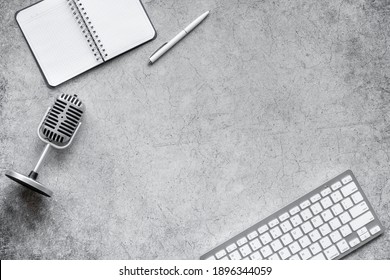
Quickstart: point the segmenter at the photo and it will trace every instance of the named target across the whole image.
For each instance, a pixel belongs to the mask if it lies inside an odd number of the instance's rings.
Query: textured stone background
[[[353,170],[386,229],[390,228],[390,85],[389,66],[390,2],[367,0],[308,1],[203,0],[199,1],[143,0],[144,4],[158,33],[156,40],[107,64],[54,89],[47,88],[14,18],[14,12],[36,1],[1,0],[0,7],[0,259],[195,259],[213,247],[347,169]],[[36,129],[46,109],[60,93],[78,94],[87,105],[84,124],[74,144],[67,151],[53,151],[40,175],[40,181],[51,188],[55,194],[52,199],[46,199],[12,183],[2,175],[7,168],[26,173],[30,171],[44,146],[36,137]],[[201,26],[153,66],[147,66],[148,57],[155,49],[206,10],[211,10],[210,16]],[[384,235],[348,257],[352,259],[390,259],[390,235],[388,230]]]

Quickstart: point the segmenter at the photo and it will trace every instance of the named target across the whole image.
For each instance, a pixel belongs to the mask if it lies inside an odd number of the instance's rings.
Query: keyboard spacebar
[[[319,253],[319,254],[311,258],[310,260],[326,260],[325,255],[324,257],[323,253]]]
[[[370,211],[369,211],[350,222],[350,225],[354,231],[355,231],[360,228],[372,221],[374,220],[374,217]]]

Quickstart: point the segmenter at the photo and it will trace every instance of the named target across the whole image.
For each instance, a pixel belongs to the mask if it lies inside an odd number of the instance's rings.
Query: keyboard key
[[[334,245],[330,247],[324,251],[325,255],[327,258],[327,259],[331,260],[336,258],[336,257],[340,255],[340,254],[336,246]]]
[[[370,233],[373,235],[379,232],[380,231],[380,227],[378,225],[374,226],[374,227],[370,229]]]
[[[350,248],[348,244],[344,238],[342,241],[341,239],[341,241],[337,243],[337,246],[341,253],[344,253],[345,252]]]
[[[247,243],[248,241],[246,237],[243,237],[241,238],[236,242],[238,246],[241,246]]]
[[[277,253],[275,253],[269,257],[268,260],[280,260],[280,259]]]
[[[331,201],[330,197],[326,197],[320,201],[321,205],[322,205],[323,209],[326,209],[332,206],[333,204],[332,199]]]
[[[343,236],[344,237],[345,237],[352,233],[352,231],[349,225],[347,224],[343,226],[340,229],[340,231]]]
[[[313,216],[313,215],[310,210],[309,208],[304,210],[300,213],[300,214],[304,222],[305,221],[306,221],[312,218]]]
[[[309,200],[307,200],[303,201],[300,205],[300,208],[303,210],[308,207],[309,207],[311,203],[310,202]]]
[[[357,192],[354,193],[354,195],[353,193],[351,197],[354,203],[356,204],[363,200],[363,197],[359,191]]]
[[[260,239],[263,244],[266,245],[272,241],[272,238],[268,232],[260,236]]]
[[[240,252],[243,257],[245,257],[252,253],[252,251],[248,245],[247,244],[239,248]]]
[[[291,232],[291,234],[294,239],[295,240],[296,240],[303,236],[303,234],[300,228],[299,227],[294,229]]]
[[[289,246],[289,248],[292,254],[294,254],[301,250],[301,248],[298,242],[296,241],[292,243]]]
[[[324,257],[323,253],[319,253],[319,254],[311,258],[310,260],[326,260],[325,255]]]
[[[280,240],[279,239],[274,241],[270,244],[272,248],[275,252],[276,252],[282,248],[283,246]]]
[[[279,224],[279,223],[278,219],[273,219],[275,220],[270,221],[268,224],[270,228],[272,228],[277,225]]]
[[[334,231],[329,235],[333,243],[335,243],[342,239],[342,237],[339,231],[337,230],[335,231]]]
[[[310,245],[311,243],[310,239],[306,236],[307,235],[303,236],[300,240],[299,238],[299,242],[302,248],[304,248]]]
[[[313,242],[314,242],[320,239],[321,237],[321,236],[318,230],[315,230],[311,232],[310,231],[309,235],[312,241]]]
[[[301,225],[302,231],[303,229],[304,234],[306,234],[314,229],[313,228],[313,227],[310,221],[308,221],[304,223]]]
[[[332,230],[335,230],[339,228],[340,226],[341,228],[341,225],[340,220],[336,217],[330,221],[329,224],[331,226]]]
[[[331,196],[333,203],[336,203],[342,200],[343,198],[342,193],[341,195],[340,191],[337,191],[333,193],[332,192]]]
[[[328,195],[332,192],[330,188],[329,187],[325,188],[325,189],[321,191],[321,196],[324,197]]]
[[[346,197],[350,195],[356,191],[358,190],[358,189],[355,183],[353,182],[345,186],[340,189],[342,194],[343,194],[344,197]]]
[[[347,176],[346,177],[342,179],[342,182],[344,185],[352,181],[352,177],[349,175]]]
[[[289,210],[290,215],[294,215],[298,213],[300,210],[298,206],[293,207],[290,211]]]
[[[290,234],[288,233],[287,233],[281,237],[281,241],[283,242],[284,246],[286,246],[290,244],[292,241],[293,243],[293,240]]]
[[[368,231],[366,227],[363,227],[361,228],[356,232],[359,236],[362,235]]]
[[[290,220],[293,226],[293,227],[297,227],[298,225],[302,224],[302,220],[299,215],[294,215],[296,216],[293,216]]]
[[[259,239],[257,238],[253,239],[255,240],[250,241],[249,245],[250,245],[253,251],[257,251],[258,249],[262,247],[262,245]]]
[[[321,232],[322,236],[325,236],[331,232],[331,230],[328,224],[325,224],[319,227],[319,231]]]
[[[340,183],[339,181],[331,185],[331,189],[334,191],[338,189],[342,186],[341,181]]]
[[[315,195],[310,198],[310,200],[313,204],[314,203],[320,200],[321,198],[320,194],[317,194]]]
[[[324,222],[326,222],[330,220],[334,217],[332,213],[332,212],[328,209],[326,210],[321,213],[321,217],[323,218]]]
[[[279,216],[279,220],[282,222],[289,218],[291,216],[287,213],[288,212],[284,213],[283,214]]]
[[[251,240],[258,236],[258,235],[257,231],[254,231],[252,232],[247,235],[248,240]]]
[[[281,258],[282,259],[284,260],[290,257],[291,255],[291,254],[287,247],[286,247],[282,249],[278,252]]]
[[[314,228],[316,228],[322,225],[323,223],[323,221],[319,215],[311,219],[312,224]]]
[[[215,254],[216,258],[219,259],[220,259],[226,255],[226,251],[223,249],[221,250]]]
[[[298,256],[297,254],[292,256],[288,259],[291,260],[301,260],[301,257],[300,259],[299,254]]]
[[[358,245],[360,242],[361,241],[357,238],[352,239],[349,243],[350,247],[354,247]]]
[[[352,219],[348,212],[343,212],[345,213],[342,213],[339,217],[343,225],[344,224],[348,223]]]
[[[264,225],[258,228],[258,230],[259,234],[263,234],[265,232],[269,230],[268,226],[266,225]]]
[[[371,236],[369,232],[367,232],[363,234],[358,237],[362,240],[360,241],[363,241],[367,239]]]
[[[331,241],[328,236],[327,236],[323,238],[319,241],[323,249],[325,249],[332,245]]]
[[[280,230],[279,226],[276,226],[276,227],[270,230],[271,235],[273,238],[274,239],[275,239],[281,236],[282,234],[281,230]]]
[[[322,251],[322,249],[317,241],[316,243],[313,243],[312,246],[311,244],[309,248],[312,254],[315,255],[321,251]]]
[[[227,252],[229,253],[235,250],[236,248],[237,250],[237,245],[234,243],[226,247]]]
[[[343,211],[344,213],[344,211],[341,206],[340,203],[337,204],[331,207],[331,209],[334,215],[336,216],[342,213]]]
[[[355,218],[365,212],[369,210],[369,208],[365,201],[364,201],[356,205],[349,210],[350,214],[351,214],[352,218]]]
[[[351,221],[349,225],[351,226],[352,230],[356,231],[356,230],[374,220],[374,217],[370,211],[367,212],[355,219]]]
[[[306,260],[312,257],[312,255],[308,249],[305,249],[300,252],[299,253],[299,254],[302,259],[302,260]]]
[[[212,255],[210,256],[205,260],[216,260],[216,258]]]
[[[262,258],[261,254],[257,251],[255,252],[254,253],[250,255],[250,259],[253,260],[262,260]]]
[[[292,228],[292,226],[290,222],[288,221],[290,220],[288,220],[284,222],[280,225],[281,227],[283,232],[285,233],[291,230]]]
[[[227,256],[224,257],[218,260],[229,260]]]
[[[347,198],[342,201],[341,202],[341,203],[343,206],[345,210],[346,210],[352,207],[353,206],[353,202],[352,201],[349,197]]]
[[[264,258],[266,258],[272,254],[272,250],[269,245],[266,246],[260,249],[260,251],[262,254]]]
[[[230,259],[233,260],[238,260],[242,259],[242,258],[238,250],[233,251],[231,254],[229,254]]]
[[[323,210],[320,204],[321,203],[316,202],[318,203],[313,204],[310,208],[314,215],[316,215],[322,211]]]

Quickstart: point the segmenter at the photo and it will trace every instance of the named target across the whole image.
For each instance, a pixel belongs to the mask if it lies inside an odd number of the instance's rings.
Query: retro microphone
[[[5,175],[14,181],[36,192],[48,197],[52,196],[53,192],[45,187],[37,181],[38,173],[43,161],[51,147],[58,149],[65,149],[71,144],[75,136],[81,125],[81,120],[86,107],[84,105],[76,95],[61,94],[56,100],[53,106],[49,107],[37,130],[38,136],[46,145],[35,167],[28,176],[23,175],[14,171],[6,171]]]

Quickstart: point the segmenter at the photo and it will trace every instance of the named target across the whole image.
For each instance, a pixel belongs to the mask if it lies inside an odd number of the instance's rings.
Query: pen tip
[[[150,65],[152,65],[153,63],[150,59],[148,63]]]

